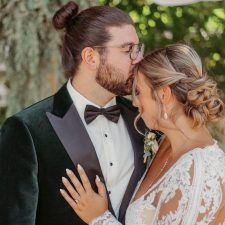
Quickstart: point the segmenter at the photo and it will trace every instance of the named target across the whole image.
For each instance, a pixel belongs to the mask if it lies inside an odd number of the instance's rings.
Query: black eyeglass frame
[[[129,50],[124,50],[124,52],[128,51],[130,53],[129,56],[130,54],[130,59],[132,60],[136,60],[139,54],[141,53],[143,57],[144,51],[144,43],[139,43],[137,44],[126,44],[119,46],[92,46],[94,48],[118,48],[123,49],[127,47],[129,47]]]

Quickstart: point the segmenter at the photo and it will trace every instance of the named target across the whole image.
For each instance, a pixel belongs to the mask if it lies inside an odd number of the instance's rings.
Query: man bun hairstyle
[[[62,64],[67,78],[73,77],[76,73],[82,60],[81,55],[82,50],[86,47],[103,46],[109,41],[111,40],[111,36],[108,30],[111,27],[120,27],[124,25],[134,25],[132,19],[126,13],[119,9],[114,7],[104,6],[96,6],[88,8],[78,13],[79,8],[77,4],[71,1],[64,5],[58,10],[53,17],[52,23],[56,30],[63,29],[62,44],[61,50],[62,58]],[[101,49],[98,49],[98,50],[101,55]]]
[[[69,2],[57,11],[56,12],[53,17],[52,22],[55,29],[59,30],[70,26],[69,24],[74,18],[77,14],[79,9],[79,7],[76,3],[71,1],[72,2]]]

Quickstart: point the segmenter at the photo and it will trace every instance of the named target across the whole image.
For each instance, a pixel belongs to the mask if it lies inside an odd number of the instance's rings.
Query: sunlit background
[[[62,5],[69,1],[61,0],[28,0],[24,1],[12,0],[2,0],[0,7],[0,125],[9,116],[17,112],[23,108],[45,97],[54,93],[66,81],[63,75],[60,59],[59,49],[60,41],[59,35],[54,29],[51,23],[51,19],[55,11]],[[193,47],[199,53],[210,76],[217,81],[224,101],[225,98],[225,1],[210,1],[187,4],[197,0],[157,0],[154,2],[150,0],[116,0],[112,1],[102,0],[96,1],[81,0],[76,2],[80,5],[80,10],[93,5],[108,5],[117,7],[128,13],[134,21],[141,41],[145,43],[146,51],[172,43],[179,42],[187,43]],[[219,122],[216,126],[209,126],[213,134],[225,148],[225,140],[223,123]]]

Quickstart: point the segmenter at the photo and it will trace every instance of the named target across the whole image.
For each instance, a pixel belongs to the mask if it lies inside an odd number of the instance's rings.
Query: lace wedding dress
[[[225,154],[216,143],[212,145],[202,148],[196,148],[186,153],[139,199],[133,200],[135,193],[132,198],[126,213],[125,225],[172,225],[204,225],[208,224],[225,225]],[[96,218],[91,222],[91,225],[122,225],[108,210],[103,215]],[[137,187],[135,192],[137,191],[145,175],[144,174]]]

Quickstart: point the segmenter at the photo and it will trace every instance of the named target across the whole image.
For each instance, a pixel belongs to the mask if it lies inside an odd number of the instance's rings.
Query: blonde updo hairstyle
[[[209,78],[206,72],[203,68],[201,60],[195,50],[184,44],[173,44],[157,50],[156,50],[145,56],[138,66],[137,70],[144,75],[151,87],[153,98],[161,104],[156,92],[157,88],[169,85],[173,94],[179,102],[183,105],[186,116],[193,119],[193,127],[200,127],[210,121],[214,121],[223,116],[224,104],[218,95],[217,85],[216,82]]]

